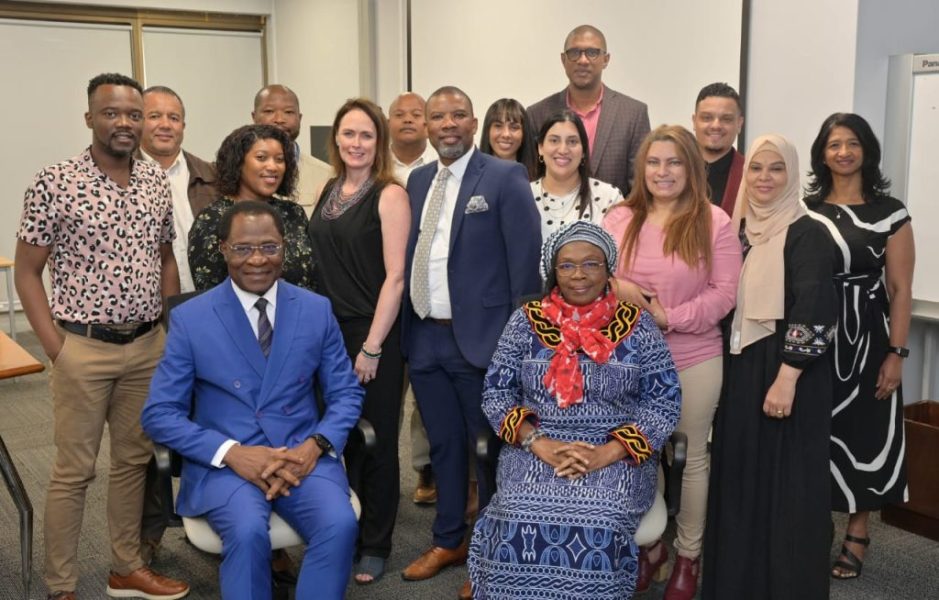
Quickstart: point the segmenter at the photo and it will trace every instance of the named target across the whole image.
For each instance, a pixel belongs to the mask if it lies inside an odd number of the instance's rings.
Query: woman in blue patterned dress
[[[470,547],[469,568],[475,598],[489,600],[526,598],[575,600],[623,599],[632,596],[638,570],[637,547],[632,539],[642,515],[651,507],[656,490],[658,454],[677,423],[680,406],[679,381],[667,346],[652,317],[634,305],[618,302],[607,284],[617,253],[615,241],[597,225],[577,220],[549,237],[543,248],[541,269],[548,293],[542,300],[530,302],[514,312],[503,333],[487,373],[482,408],[505,443],[500,455],[496,493],[477,521]]]

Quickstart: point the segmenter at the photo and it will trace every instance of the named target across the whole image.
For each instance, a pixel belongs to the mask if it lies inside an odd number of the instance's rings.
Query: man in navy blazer
[[[433,547],[405,569],[401,576],[410,580],[429,579],[447,565],[463,563],[466,556],[464,513],[467,495],[467,452],[474,447],[477,434],[488,426],[480,407],[483,379],[498,340],[509,317],[521,297],[539,291],[540,218],[535,207],[525,169],[518,163],[500,160],[476,151],[472,145],[477,126],[470,99],[460,89],[450,86],[435,91],[427,101],[425,112],[430,140],[440,159],[412,172],[407,183],[412,210],[411,232],[408,244],[402,316],[402,343],[408,358],[410,381],[430,440],[432,468],[437,478],[438,498],[433,529]],[[479,507],[483,508],[494,490],[485,489],[484,477],[479,477]]]
[[[339,459],[349,432],[359,418],[363,396],[327,299],[279,280],[283,258],[283,223],[267,203],[247,201],[236,204],[221,221],[220,235],[230,277],[221,284],[173,310],[164,356],[152,380],[150,394],[140,419],[149,437],[179,452],[184,458],[176,511],[183,516],[204,515],[222,540],[221,588],[224,599],[271,597],[270,545],[267,522],[273,509],[308,542],[297,586],[297,598],[342,599],[351,568],[357,525],[349,499],[348,481]],[[316,385],[321,389],[325,410],[321,415],[313,392]]]

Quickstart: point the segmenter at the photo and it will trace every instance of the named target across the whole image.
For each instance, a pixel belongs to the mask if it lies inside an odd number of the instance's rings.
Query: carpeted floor
[[[32,598],[44,598],[42,533],[45,487],[54,454],[51,409],[47,373],[0,381],[0,431],[27,489],[35,510]],[[830,598],[836,600],[912,600],[939,599],[939,543],[884,525],[876,517],[872,523],[872,545],[868,553],[863,575],[859,580],[832,583]],[[416,507],[409,499],[417,477],[410,467],[408,433],[406,427],[401,436],[402,494],[392,556],[388,562],[386,576],[378,583],[368,586],[349,585],[347,596],[351,600],[382,599],[433,600],[454,598],[466,575],[465,567],[452,568],[425,582],[403,582],[398,573],[429,545],[433,508]],[[104,599],[109,557],[104,511],[108,456],[108,442],[105,436],[98,464],[97,479],[89,488],[79,552],[82,577],[77,591],[82,599]],[[195,550],[185,541],[181,530],[171,528],[152,567],[169,575],[188,581],[192,588],[191,599],[211,599],[219,597],[217,581],[218,558]],[[4,490],[0,495],[0,600],[23,599],[21,578],[17,512]],[[42,356],[35,335],[28,331],[20,334],[19,341],[36,356]],[[665,585],[657,584],[644,598],[660,598]],[[835,520],[840,534],[843,530],[845,519],[837,514]],[[299,557],[300,549],[291,552]]]

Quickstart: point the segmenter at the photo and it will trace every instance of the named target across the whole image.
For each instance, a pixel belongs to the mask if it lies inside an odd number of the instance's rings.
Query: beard
[[[462,141],[454,144],[441,144],[440,147],[436,148],[439,156],[449,159],[457,159],[464,155],[468,151],[467,144]]]

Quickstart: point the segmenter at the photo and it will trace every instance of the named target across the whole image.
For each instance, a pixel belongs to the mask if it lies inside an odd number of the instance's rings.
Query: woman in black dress
[[[366,390],[362,414],[376,429],[377,447],[367,455],[361,445],[348,443],[345,454],[348,477],[362,504],[358,551],[359,557],[354,568],[356,583],[369,584],[381,577],[390,549],[399,496],[398,425],[404,369],[399,340],[399,312],[404,283],[405,254],[410,225],[410,207],[406,191],[394,181],[387,124],[380,108],[367,99],[351,99],[338,110],[331,130],[330,161],[338,177],[326,182],[308,225],[316,262],[317,291],[330,299],[358,378]]]
[[[267,125],[246,125],[235,130],[224,139],[217,153],[216,160],[217,177],[216,185],[220,198],[208,206],[196,218],[188,236],[188,259],[195,289],[203,291],[221,283],[228,275],[226,263],[221,253],[218,226],[222,217],[236,202],[244,200],[257,200],[266,202],[278,211],[285,226],[283,271],[282,278],[288,282],[307,289],[313,290],[313,264],[310,244],[306,229],[307,221],[304,211],[297,203],[287,199],[293,193],[297,175],[297,158],[294,152],[294,144],[287,134],[275,127]]]
[[[830,511],[830,488],[828,479],[831,367],[826,352],[835,332],[836,300],[832,280],[832,248],[823,227],[807,215],[800,202],[800,185],[796,151],[788,141],[774,134],[757,138],[748,153],[734,215],[735,225],[744,220],[747,246],[731,331],[729,364],[715,423],[704,552],[703,597],[707,600],[748,599],[773,600],[827,600],[829,587],[828,566]]]
[[[835,371],[831,431],[831,477],[833,510],[850,513],[841,555],[833,567],[832,576],[839,579],[859,577],[867,545],[869,511],[908,500],[904,454],[903,403],[900,382],[911,316],[914,246],[909,214],[901,202],[889,196],[889,185],[880,172],[880,146],[868,123],[858,115],[838,112],[826,119],[812,147],[812,177],[806,202],[814,217],[826,226],[834,242],[836,290],[840,300],[839,325],[835,341]]]

